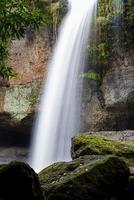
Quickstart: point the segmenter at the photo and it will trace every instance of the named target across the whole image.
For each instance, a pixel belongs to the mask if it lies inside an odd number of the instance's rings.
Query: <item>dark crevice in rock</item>
[[[20,147],[29,147],[32,130],[33,123],[34,119],[34,113],[29,114],[26,118],[22,119],[19,123],[15,123],[12,118],[12,116],[8,113],[0,113],[0,146],[3,147],[9,147],[13,146]]]

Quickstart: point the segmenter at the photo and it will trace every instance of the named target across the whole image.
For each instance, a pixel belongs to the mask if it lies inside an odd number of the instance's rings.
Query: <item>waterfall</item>
[[[92,22],[93,17],[97,6],[97,0],[69,0],[69,10],[61,26],[58,40],[54,50],[54,53],[51,61],[48,67],[47,77],[44,82],[43,93],[41,100],[40,111],[37,117],[35,125],[31,147],[30,163],[33,168],[37,171],[41,170],[45,167],[55,162],[60,161],[67,161],[71,160],[71,139],[75,134],[79,132],[80,126],[80,114],[82,86],[80,74],[84,69],[85,60],[86,56],[86,46],[90,33]]]

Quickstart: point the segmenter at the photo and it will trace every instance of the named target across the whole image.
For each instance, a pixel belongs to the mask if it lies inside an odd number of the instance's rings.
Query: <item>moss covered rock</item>
[[[78,158],[79,156],[86,155],[94,155],[92,154],[99,155],[105,155],[112,154],[117,156],[124,157],[128,159],[130,159],[134,157],[134,144],[130,142],[119,141],[115,141],[107,139],[105,137],[94,135],[88,133],[86,134],[82,134],[74,137],[72,141],[73,145],[72,146],[72,157],[74,158]]]
[[[85,200],[110,199],[118,194],[126,185],[128,181],[129,174],[129,170],[124,162],[118,158],[113,156],[108,156],[110,157],[94,162],[96,163],[90,163],[89,157],[81,157],[77,159],[67,163],[63,162],[54,164],[40,172],[39,177],[44,196],[48,200]]]
[[[0,165],[0,199],[5,200],[13,199],[14,200],[27,200],[25,199],[32,200],[42,200],[44,199],[42,193],[38,179],[38,178],[33,169],[28,166],[27,164],[19,162],[15,162],[15,161],[7,165]]]

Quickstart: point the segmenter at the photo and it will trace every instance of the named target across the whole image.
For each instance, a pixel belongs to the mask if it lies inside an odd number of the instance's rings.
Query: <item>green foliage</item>
[[[99,2],[98,11],[98,15],[100,16],[104,16],[110,19],[112,19],[112,17],[115,17],[120,14],[123,13],[123,3],[120,2],[120,4],[117,3],[118,0],[100,0]]]
[[[98,54],[98,58],[101,60],[105,60],[109,58],[109,52],[107,43],[103,42],[103,43],[98,44],[97,52]]]
[[[1,0],[0,3],[0,54],[0,75],[8,77],[15,76],[17,76],[15,72],[11,67],[7,66],[7,60],[9,56],[8,48],[11,43],[12,39],[18,38],[19,39],[24,36],[27,27],[35,30],[39,29],[40,26],[44,24],[50,24],[50,19],[49,15],[50,11],[46,5],[44,9],[46,13],[46,15],[41,14],[43,11],[39,7],[40,0]]]
[[[92,58],[95,54],[97,60],[102,61],[104,61],[105,62],[109,57],[110,56],[109,47],[107,42],[101,41],[99,42],[98,40],[98,44],[92,43],[94,44],[91,44],[87,47],[90,55]]]
[[[44,20],[42,15],[39,13],[41,13],[39,9],[37,8],[35,8],[34,3],[37,1],[31,1],[31,2],[27,0],[1,0],[0,3],[0,28],[1,30],[0,35],[0,39],[6,42],[7,38],[12,38],[12,39],[16,37],[19,38],[23,36],[27,27],[33,28],[34,29],[38,29],[41,24],[43,21]]]
[[[134,7],[133,10],[131,10],[127,13],[126,18],[128,25],[133,25],[134,23]]]
[[[48,1],[41,0],[39,0],[35,2],[36,9],[37,7],[40,11],[41,15],[43,18],[43,27],[46,23],[47,26],[52,27],[53,23],[53,16],[51,7],[51,3],[47,0]]]
[[[134,29],[134,1],[132,0],[124,0],[124,39],[125,39],[124,43],[126,48],[130,48],[131,46],[131,49],[134,44],[134,33],[133,35]]]
[[[4,63],[3,66],[1,63],[0,68],[0,75],[6,78],[11,77],[18,77],[18,75],[16,71],[12,68],[8,66],[7,67]]]
[[[101,79],[100,75],[94,71],[89,71],[85,73],[83,73],[82,72],[81,77],[86,78],[91,80],[95,80],[96,81]]]

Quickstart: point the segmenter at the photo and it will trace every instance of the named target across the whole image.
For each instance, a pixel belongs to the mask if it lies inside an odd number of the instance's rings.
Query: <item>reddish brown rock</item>
[[[37,33],[28,33],[28,36],[19,40],[17,40],[13,41],[10,52],[11,55],[10,64],[17,72],[19,77],[17,79],[15,78],[10,79],[10,84],[12,85],[25,84],[34,81],[42,81],[43,78],[46,71],[48,60],[50,58],[51,52],[51,47],[49,35],[47,28]]]

